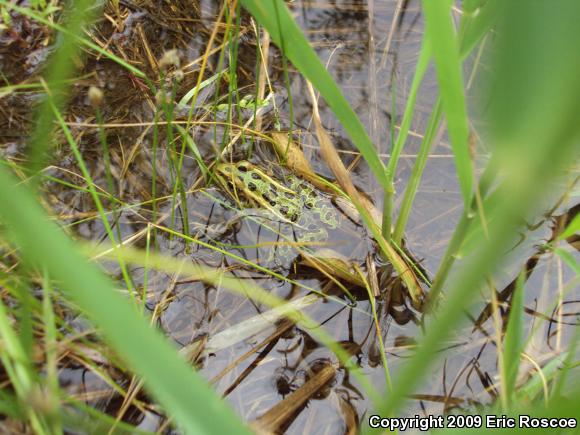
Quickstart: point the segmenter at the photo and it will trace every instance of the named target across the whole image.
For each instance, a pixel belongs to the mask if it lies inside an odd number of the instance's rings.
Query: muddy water
[[[298,1],[291,3],[295,17],[365,125],[385,162],[401,119],[420,46],[423,27],[418,1],[409,0],[395,23],[395,1],[348,2]],[[154,136],[150,124],[107,128],[118,195],[127,204],[113,220],[124,239],[136,236],[136,245],[144,247],[147,222],[156,221],[202,242],[224,247],[242,259],[265,264],[265,251],[254,245],[271,240],[259,223],[239,218],[223,191],[198,183],[201,174],[193,157],[186,158],[182,175],[185,186],[193,186],[183,204],[161,199],[154,212],[150,204]],[[336,358],[316,341],[309,330],[291,326],[272,339],[276,326],[241,341],[203,353],[198,360],[199,370],[247,421],[253,421],[312,378],[319,368]],[[195,60],[205,51],[218,9],[213,1],[197,1],[193,6],[176,4],[162,15],[149,3],[120,2],[125,13],[122,28],[103,20],[97,27],[96,37],[110,41],[110,51],[132,60],[151,77],[156,77],[155,63],[148,60],[146,45],[158,60],[166,49],[178,47],[183,66]],[[182,348],[207,341],[268,310],[244,297],[230,294],[223,289],[161,273],[147,273],[148,305],[160,328]],[[475,329],[472,322],[448,343],[444,363],[433,370],[406,409],[406,414],[439,414],[452,407],[491,402],[497,393],[491,386],[497,379],[497,361],[490,319]],[[104,118],[109,124],[150,123],[154,118],[154,97],[144,82],[105,59],[88,57],[83,76],[77,81],[67,119],[78,138],[95,181],[107,186],[96,131],[81,123],[94,123],[94,113],[85,96],[88,85],[97,85],[105,90]],[[406,246],[432,279],[462,208],[447,136],[443,130],[433,148],[406,232]],[[360,292],[354,308],[342,294],[304,309],[348,349],[373,384],[385,388],[384,371],[368,301]],[[302,297],[311,289],[324,290],[326,279],[294,263],[279,265],[275,271],[294,280],[294,284],[274,278],[206,246],[157,232],[154,242],[160,252],[208,266],[227,269],[235,275],[287,299]],[[373,406],[354,378],[341,368],[329,384],[308,401],[284,427],[290,433],[336,433],[345,430],[346,421],[362,421]],[[290,105],[279,52],[272,47],[269,60],[275,105],[265,109],[263,130],[294,129],[315,169],[322,175],[331,175],[319,157],[311,123],[312,110],[303,79],[292,69],[289,76],[294,118],[290,120]],[[422,326],[423,316],[411,307],[389,265],[377,263],[384,296],[376,303],[391,376],[394,380]],[[53,209],[73,235],[98,241],[104,238],[103,226],[91,216],[94,209],[89,197],[48,180],[45,185]],[[2,61],[3,72],[12,83],[35,73],[42,62],[41,30],[22,17],[16,19],[24,39],[5,35]],[[553,256],[544,255],[534,262],[526,291],[528,329],[535,321],[534,310],[544,312],[555,297],[557,287],[572,277]],[[27,92],[4,99],[1,117],[3,155],[21,159],[36,94]],[[400,202],[436,95],[435,79],[431,70],[421,89],[411,133],[395,178]],[[321,102],[321,118],[347,164],[353,163],[353,179],[381,207],[382,193],[340,125]],[[121,400],[90,372],[71,364],[62,373],[62,382],[76,393],[102,392],[87,402],[116,416]],[[549,240],[551,220],[547,219],[513,251],[514,263],[498,281],[498,290],[507,286],[542,241]],[[247,17],[243,18],[238,75],[240,96],[251,94],[256,50]],[[340,251],[363,265],[367,253],[375,254],[372,243],[359,245],[364,230],[353,223],[333,240]],[[191,134],[205,161],[215,158],[215,148],[231,139],[223,127],[197,126]],[[162,128],[156,162],[158,196],[171,195],[174,176]],[[564,325],[561,344],[555,342],[556,323],[544,324],[545,334],[538,333],[530,351],[539,362],[564,343],[570,331]],[[76,184],[78,168],[65,149],[56,153],[47,174]],[[148,430],[157,430],[164,419],[152,412],[142,414],[133,408],[123,418]],[[195,84],[199,64],[184,67],[184,79],[175,85],[178,99]],[[197,104],[206,105],[228,93],[226,82],[202,91]],[[565,298],[568,323],[577,322],[578,294],[571,293]],[[254,161],[269,164],[274,156],[264,143],[256,142]],[[207,65],[211,76],[228,65],[215,54]],[[198,111],[196,119],[225,121],[226,113]],[[136,287],[144,285],[145,273],[139,266],[130,271]],[[242,138],[234,146],[236,157],[248,139]],[[471,317],[476,319],[483,307],[474,307]],[[184,119],[186,112],[175,110],[175,119]],[[115,266],[107,265],[113,275],[121,277]],[[567,202],[553,213],[565,213]],[[25,48],[18,55],[14,43]]]

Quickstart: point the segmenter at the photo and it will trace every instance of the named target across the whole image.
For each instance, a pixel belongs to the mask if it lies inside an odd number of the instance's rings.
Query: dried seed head
[[[182,69],[179,69],[175,71],[173,76],[175,81],[178,83],[182,81],[184,77],[184,73]]]
[[[169,104],[171,99],[170,100],[170,96],[165,90],[161,89],[156,93],[155,97],[155,101],[157,106],[160,107],[166,104]]]
[[[100,88],[91,85],[88,91],[88,96],[89,102],[93,108],[97,108],[101,106],[104,97],[103,93]]]
[[[177,49],[172,49],[165,52],[159,61],[159,67],[163,70],[165,70],[172,66],[178,68],[180,65],[180,61]]]

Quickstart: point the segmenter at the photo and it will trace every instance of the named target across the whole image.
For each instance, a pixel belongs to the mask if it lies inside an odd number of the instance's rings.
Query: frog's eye
[[[239,171],[244,173],[248,171],[248,168],[246,164],[240,164],[239,163],[238,168]]]

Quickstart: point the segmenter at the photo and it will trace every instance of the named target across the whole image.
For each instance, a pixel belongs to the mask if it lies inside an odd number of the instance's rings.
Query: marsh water
[[[117,194],[124,204],[110,219],[123,238],[138,247],[145,247],[150,222],[190,235],[191,241],[157,230],[153,243],[160,253],[228,271],[283,298],[294,299],[328,286],[325,277],[294,263],[281,265],[276,271],[293,282],[275,278],[207,246],[221,247],[248,261],[260,262],[264,254],[254,245],[268,240],[258,223],[246,219],[230,224],[237,214],[222,190],[205,182],[190,152],[179,175],[187,189],[185,203],[172,200],[175,174],[163,128],[157,154],[153,155],[155,97],[143,81],[109,60],[90,53],[74,86],[67,119],[95,181],[105,189],[106,180],[94,113],[85,94],[90,84],[104,89],[103,114]],[[294,16],[367,129],[382,158],[386,162],[405,107],[424,29],[418,0],[403,1],[396,17],[396,0],[354,1],[297,0],[289,4]],[[197,354],[198,369],[246,421],[254,421],[317,374],[318,368],[336,361],[336,356],[313,338],[310,330],[278,322],[253,335]],[[213,1],[163,3],[163,12],[155,1],[122,1],[120,18],[98,20],[91,37],[153,77],[160,74],[155,62],[166,51],[177,47],[184,76],[175,86],[177,102],[194,84],[221,5]],[[179,347],[189,348],[195,343],[206,343],[269,310],[246,297],[194,280],[135,267],[129,272],[137,289],[147,283],[147,305],[157,324]],[[555,320],[543,323],[528,350],[540,364],[563,349],[572,325],[578,321],[579,289],[566,294],[558,311],[552,304],[572,276],[556,257],[541,252],[539,246],[549,239],[558,216],[577,211],[572,200],[565,200],[540,221],[531,223],[535,229],[510,252],[504,273],[495,280],[498,292],[507,289],[524,263],[530,266],[525,295],[527,331],[532,329],[541,312]],[[486,306],[478,305],[465,315],[464,328],[446,344],[445,355],[426,377],[404,411],[409,415],[441,414],[456,408],[491,403],[497,395],[498,367],[492,318],[476,321]],[[446,131],[442,128],[433,146],[405,234],[405,248],[432,280],[463,208]],[[378,261],[373,243],[359,243],[365,229],[353,222],[333,241],[338,251],[364,266],[367,252],[374,256],[382,288],[377,310],[391,376],[396,383],[398,369],[404,365],[422,328],[428,328],[430,319],[413,307],[389,264]],[[318,174],[333,179],[320,155],[312,121],[312,104],[303,78],[290,65],[287,77],[279,50],[272,45],[269,54],[269,103],[262,110],[262,131],[291,130]],[[350,351],[361,369],[381,391],[388,389],[368,297],[359,291],[355,305],[336,291],[337,298],[321,300],[304,311]],[[333,378],[292,415],[282,428],[289,433],[341,433],[364,421],[373,407],[369,398],[351,375],[340,367]],[[231,142],[232,157],[241,158],[252,145],[254,162],[269,166],[276,156],[265,143],[252,140],[211,121],[227,121],[227,112],[214,109],[217,104],[227,103],[228,83],[224,81],[201,90],[190,135],[204,161],[213,161],[218,149]],[[13,16],[19,35],[4,34],[0,61],[5,77],[13,84],[38,73],[54,44],[42,45],[43,30],[25,17]],[[88,194],[47,179],[44,185],[48,204],[73,236],[101,242],[106,234]],[[22,159],[37,94],[20,92],[0,99],[1,151],[6,158]],[[435,76],[431,68],[421,87],[411,130],[396,176],[397,203],[398,208],[437,95]],[[92,406],[117,416],[123,399],[91,370],[71,360],[62,370],[61,383]],[[345,164],[350,165],[353,181],[381,208],[382,190],[339,123],[321,99],[321,118]],[[237,65],[237,98],[255,95],[256,40],[251,21],[245,14],[241,21]],[[66,147],[57,147],[45,174],[81,186],[76,164]],[[151,407],[129,407],[122,418],[145,430],[160,430],[166,420]],[[229,67],[229,53],[210,56],[206,73],[207,78]],[[467,61],[464,75],[474,82],[486,63]],[[158,178],[157,210],[151,208],[152,158]],[[103,361],[102,367],[123,386],[128,385],[128,379]],[[481,168],[486,162],[486,149],[476,149],[476,164]],[[236,120],[241,125],[253,115],[253,109],[243,109]],[[188,109],[175,108],[174,120],[187,120]],[[78,332],[87,327],[82,318],[72,318],[71,323]],[[102,265],[120,280],[120,270],[106,262]],[[221,31],[213,44],[229,46]],[[474,96],[468,104],[479,104]],[[110,4],[105,11],[113,16]]]

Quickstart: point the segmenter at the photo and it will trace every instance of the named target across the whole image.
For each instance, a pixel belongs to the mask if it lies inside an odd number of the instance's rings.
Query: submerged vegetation
[[[338,4],[283,0],[58,2],[0,2],[0,425],[5,433],[303,433],[372,431],[368,418],[467,414],[475,429],[486,430],[485,415],[578,418],[579,374],[580,223],[578,197],[580,126],[576,120],[580,102],[580,3],[513,0],[429,1],[387,0]]]

